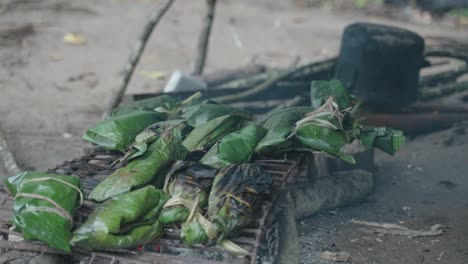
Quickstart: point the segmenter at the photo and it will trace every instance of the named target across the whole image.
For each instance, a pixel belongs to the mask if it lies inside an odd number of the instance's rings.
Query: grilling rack
[[[99,252],[90,252],[78,249],[73,249],[72,256],[86,258],[88,264],[99,263],[166,263],[170,264],[187,263],[225,263],[233,260],[237,263],[257,263],[260,251],[264,252],[263,257],[274,263],[278,249],[278,226],[275,218],[276,214],[275,201],[277,197],[273,194],[294,184],[307,181],[307,175],[303,174],[306,157],[310,153],[302,152],[287,152],[275,157],[256,157],[252,162],[256,163],[270,173],[273,178],[272,192],[263,198],[259,214],[251,224],[238,232],[229,239],[248,251],[248,255],[237,259],[227,251],[218,247],[199,245],[195,245],[191,247],[185,245],[180,241],[178,232],[174,230],[167,230],[161,238],[146,246],[137,250],[122,250]],[[83,156],[70,161],[66,161],[54,168],[48,170],[49,173],[56,173],[75,176],[80,178],[85,198],[96,185],[114,170],[109,164],[121,157],[121,153],[108,151],[100,148],[94,148],[86,151]],[[39,242],[22,241],[18,242],[8,241],[9,237],[21,235],[9,229],[8,219],[12,216],[12,198],[2,189],[0,195],[0,230],[3,240],[0,240],[0,250],[11,249],[60,254],[60,252],[54,250]],[[82,207],[77,210],[75,221],[79,224],[83,222],[91,211],[99,205],[89,200],[85,200]],[[180,256],[180,252],[188,251],[200,255],[200,259],[192,256]]]

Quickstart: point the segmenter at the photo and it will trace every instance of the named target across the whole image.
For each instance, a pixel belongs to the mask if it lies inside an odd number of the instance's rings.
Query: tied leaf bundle
[[[205,208],[208,203],[208,195],[215,176],[217,172],[217,170],[209,166],[194,162],[188,161],[177,161],[173,166],[171,170],[166,177],[166,182],[163,190],[172,197],[166,204],[159,217],[161,224],[181,223],[187,220],[191,210],[196,210],[191,207]],[[192,206],[183,206],[188,203],[193,203]]]
[[[240,128],[244,122],[250,120],[244,115],[239,115],[234,113],[215,118],[207,122],[200,126],[194,128],[187,136],[184,140],[183,144],[190,152],[198,150],[208,149],[209,148],[228,133],[232,131],[236,130]]]
[[[207,215],[209,220],[213,221],[217,225],[219,233],[218,236],[218,241],[222,240],[232,232],[248,225],[254,219],[260,208],[261,198],[269,189],[272,183],[272,179],[271,175],[256,164],[248,163],[227,166],[216,175],[209,198]]]
[[[166,129],[171,129],[176,128],[181,130],[183,136],[186,127],[185,120],[181,119],[174,119],[170,120],[158,122],[147,127],[144,131],[140,133],[136,136],[134,141],[128,148],[128,149],[123,157],[115,161],[112,165],[113,166],[119,163],[125,164],[129,161],[138,157],[144,154],[147,150],[149,145],[158,139],[161,135]]]
[[[5,180],[5,185],[11,194],[15,197],[14,204],[14,215],[12,219],[13,224],[17,230],[21,232],[23,236],[26,240],[41,240],[53,248],[69,253],[72,252],[69,243],[72,236],[71,229],[73,226],[73,216],[76,209],[79,205],[77,201],[78,197],[82,199],[81,192],[79,188],[81,182],[77,178],[65,175],[30,172],[24,172]]]
[[[136,136],[148,126],[165,118],[165,115],[154,111],[143,110],[137,109],[125,114],[117,115],[101,122],[95,127],[86,131],[86,132],[83,138],[84,140],[102,147],[108,150],[118,150],[124,152],[127,147],[131,144]]]
[[[314,109],[320,108],[325,103],[331,95],[335,100],[338,107],[341,110],[348,108],[352,106],[352,99],[347,90],[340,81],[336,80],[329,81],[312,81],[311,86],[311,104]]]
[[[162,226],[157,219],[161,209],[168,197],[165,193],[151,186],[146,187],[124,194],[116,196],[100,205],[96,210],[92,212],[84,224],[75,231],[71,244],[87,250],[122,249],[127,248],[131,248],[149,243],[162,235],[164,231]]]
[[[202,163],[216,168],[221,169],[230,164],[240,164],[249,161],[254,150],[257,144],[265,135],[266,131],[263,127],[252,124],[234,132],[229,133],[225,136],[208,151],[200,161]]]
[[[402,131],[396,130],[390,128],[382,127],[376,127],[374,128],[360,128],[358,129],[356,137],[360,139],[363,146],[367,148],[371,148],[373,147],[381,150],[391,155],[392,155],[402,147],[405,143],[405,138]]]
[[[271,175],[255,164],[244,163],[240,165],[230,165],[218,172],[213,183],[208,202],[207,218],[209,223],[213,223],[216,231],[215,235],[206,233],[205,223],[198,221],[192,221],[183,227],[181,233],[184,242],[187,241],[201,243],[205,243],[209,241],[212,243],[223,244],[227,236],[232,232],[248,225],[254,218],[259,209],[262,195],[268,191],[272,183]]]
[[[307,115],[296,123],[289,138],[293,137],[299,143],[313,150],[324,152],[353,164],[356,162],[351,155],[344,154],[344,146],[359,138],[362,145],[367,148],[374,147],[380,149],[389,154],[394,154],[404,143],[404,136],[402,131],[385,128],[373,128],[360,125],[358,121],[354,119],[353,114],[359,105],[347,92],[344,86],[338,81],[314,81],[311,86],[312,106],[316,109]]]
[[[294,137],[297,142],[313,150],[326,152],[331,155],[342,159],[352,164],[356,163],[351,155],[343,154],[342,150],[345,145],[350,142],[351,138],[344,130],[343,123],[344,113],[339,110],[338,106],[333,97],[329,97],[325,104],[311,113],[307,114],[305,118],[300,120],[295,124],[292,132],[289,138]]]
[[[154,111],[156,108],[161,107],[167,109],[172,108],[180,102],[176,98],[166,95],[159,96],[140,100],[126,104],[121,105],[115,108],[110,115],[110,119],[117,116],[129,114],[135,110],[143,110]]]
[[[208,102],[204,103],[195,104],[188,106],[182,109],[182,117],[186,120],[188,125],[194,127],[198,127],[205,124],[209,121],[221,116],[230,115],[236,115],[242,117],[246,119],[252,119],[250,114],[233,107]]]
[[[160,137],[153,143],[149,146],[145,154],[131,161],[127,165],[116,170],[97,186],[91,193],[89,198],[95,201],[101,202],[113,196],[127,192],[143,186],[152,182],[158,186],[155,187],[161,187],[164,182],[164,168],[169,165],[174,161],[184,159],[187,153],[186,149],[181,145],[181,131],[176,128],[171,129],[166,129]]]
[[[304,117],[303,108],[291,108],[289,109],[285,109],[272,114],[264,121],[263,126],[267,131],[266,135],[260,141],[256,147],[255,150],[256,153],[270,153],[274,152],[281,151],[293,145],[293,141],[286,139],[291,132],[293,125],[299,120]]]

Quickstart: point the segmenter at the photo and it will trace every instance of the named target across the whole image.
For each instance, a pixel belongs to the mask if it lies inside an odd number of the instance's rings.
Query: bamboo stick
[[[166,0],[160,8],[156,8],[150,17],[141,34],[135,47],[130,56],[128,61],[123,70],[123,76],[118,90],[113,94],[109,103],[103,115],[103,119],[109,116],[113,109],[120,104],[130,81],[134,71],[138,63],[146,45],[150,36],[154,29],[166,12],[170,7],[175,0]]]

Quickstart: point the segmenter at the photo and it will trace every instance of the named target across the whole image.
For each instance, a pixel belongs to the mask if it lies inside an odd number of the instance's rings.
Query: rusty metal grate
[[[196,259],[192,256],[188,257],[179,256],[175,253],[158,251],[162,248],[185,249],[200,253],[207,252],[213,252],[223,256],[231,254],[221,248],[198,245],[189,247],[181,243],[178,232],[174,230],[168,230],[163,237],[139,251],[125,250],[98,252],[91,252],[75,249],[72,254],[76,255],[87,256],[89,264],[105,261],[109,263],[170,263],[174,264],[183,263],[226,263],[226,260],[210,260],[203,258]],[[80,158],[65,162],[58,166],[47,171],[47,172],[78,176],[81,180],[83,192],[87,196],[95,186],[114,170],[109,165],[122,155],[116,152],[111,152],[98,148],[85,151],[85,155]],[[262,208],[257,218],[248,226],[229,239],[247,250],[249,254],[241,259],[237,258],[236,263],[255,263],[260,245],[264,242],[265,230],[271,230],[275,216],[274,208],[275,196],[271,194],[265,197],[262,203]],[[275,188],[284,188],[300,180],[298,176],[303,168],[305,154],[301,152],[287,152],[281,158],[259,157],[253,161],[258,164],[272,174]],[[12,249],[53,253],[60,253],[38,242],[29,242],[23,241],[19,242],[7,241],[8,235],[21,235],[8,229],[8,221],[12,213],[12,201],[5,191],[0,191],[0,232],[5,240],[0,240],[0,249]],[[86,201],[77,212],[77,222],[82,223],[88,215],[98,204],[90,201]],[[269,249],[270,259],[274,259],[275,249]],[[268,245],[275,245],[274,241],[270,241]]]

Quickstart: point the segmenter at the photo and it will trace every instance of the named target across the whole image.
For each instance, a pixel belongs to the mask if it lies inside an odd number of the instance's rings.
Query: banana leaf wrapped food
[[[347,90],[341,82],[337,80],[326,81],[322,80],[315,80],[317,81],[312,81],[311,86],[311,104],[314,109],[316,109],[325,104],[329,97],[332,95],[339,109],[343,110],[352,106],[352,98],[349,94]]]
[[[305,114],[304,111],[305,109],[310,110],[310,108],[297,107],[299,108],[292,108],[284,109],[280,111],[273,113],[264,121],[262,126],[267,130],[266,134],[258,143],[255,149],[255,153],[270,153],[280,151],[292,146],[294,142],[286,138],[289,136],[295,123],[299,120],[303,118]]]
[[[405,144],[405,138],[402,131],[384,127],[362,127],[358,129],[357,128],[356,137],[360,139],[363,146],[367,148],[371,148],[373,147],[381,150],[391,155],[392,155],[398,150]]]
[[[102,204],[94,211],[90,214],[88,218],[82,226],[75,230],[71,244],[87,250],[122,249],[129,248],[133,248],[139,245],[147,244],[160,237],[164,231],[163,227],[158,220],[158,216],[162,207],[167,200],[168,195],[152,186],[147,186],[134,191],[113,197]]]
[[[230,133],[225,136],[217,143],[204,155],[200,161],[202,163],[216,168],[221,169],[230,164],[240,164],[249,161],[254,150],[258,142],[266,135],[266,129],[258,125],[252,124],[238,130]]]
[[[302,145],[313,150],[322,151],[336,157],[353,164],[355,163],[354,158],[350,155],[342,153],[344,146],[349,143],[352,139],[351,135],[344,130],[343,123],[344,114],[339,110],[338,106],[333,97],[329,97],[325,104],[311,113],[307,114],[307,116],[296,123],[292,132],[289,138],[294,137],[295,140]]]
[[[173,166],[171,170],[167,175],[164,190],[168,194],[172,197],[166,204],[159,217],[160,222],[163,224],[170,224],[175,222],[180,223],[184,222],[188,217],[193,206],[204,209],[207,205],[209,192],[215,176],[216,176],[217,170],[209,166],[190,161],[177,161]],[[187,207],[182,204],[190,203],[193,205]]]
[[[151,125],[146,128],[135,137],[134,141],[128,148],[123,157],[115,161],[112,165],[113,166],[119,163],[124,164],[131,160],[144,154],[147,150],[149,145],[158,139],[163,132],[167,129],[171,129],[175,128],[180,129],[182,133],[183,138],[187,132],[187,127],[184,119],[170,119],[172,120],[161,121]]]
[[[171,96],[167,95],[163,95],[159,96],[136,101],[125,104],[120,105],[114,109],[110,115],[110,118],[115,117],[121,115],[125,115],[130,113],[137,109],[144,110],[154,111],[158,107],[168,108],[172,108],[180,102],[177,99]]]
[[[181,237],[184,242],[188,244],[195,243],[206,243],[206,242],[219,244],[223,242],[230,233],[246,226],[254,219],[259,210],[262,197],[269,189],[272,183],[272,176],[256,164],[245,163],[238,165],[230,165],[219,171],[216,176],[209,197],[208,202],[207,219],[209,223],[214,225],[215,230],[215,234],[210,234],[210,226],[206,223],[196,218],[184,225],[181,231]]]
[[[244,117],[246,119],[251,119],[251,115],[248,113],[236,108],[226,105],[218,104],[207,101],[209,102],[206,102],[190,105],[182,109],[182,118],[184,118],[189,126],[196,127],[203,125],[209,121],[221,116],[230,115],[230,114]]]
[[[96,186],[90,194],[89,198],[95,201],[100,202],[104,201],[115,195],[122,194],[151,183],[156,184],[156,187],[162,187],[165,175],[165,167],[170,166],[174,161],[184,159],[187,152],[181,142],[181,131],[175,127],[171,129],[166,129],[160,137],[148,147],[147,151],[141,156],[131,161],[123,167],[119,168],[107,177],[106,179]]]
[[[53,248],[69,253],[72,252],[69,243],[72,236],[71,230],[73,226],[73,221],[74,213],[79,205],[78,197],[82,203],[82,195],[79,188],[80,184],[79,179],[75,177],[57,174],[51,174],[35,172],[24,172],[5,180],[5,185],[10,193],[15,197],[13,209],[15,214],[12,218],[12,222],[16,230],[20,231],[26,240],[41,240]]]
[[[102,147],[108,150],[113,150],[124,151],[133,141],[135,137],[147,127],[152,124],[165,119],[165,114],[153,111],[137,109],[127,113],[108,118],[101,122],[95,127],[88,130],[83,137],[84,140]]]
[[[230,114],[221,116],[213,119],[199,126],[194,128],[187,136],[184,140],[183,144],[190,152],[198,150],[208,149],[219,140],[227,134],[232,131],[234,131],[242,127],[245,122],[251,120],[246,116],[242,114],[232,113]]]

